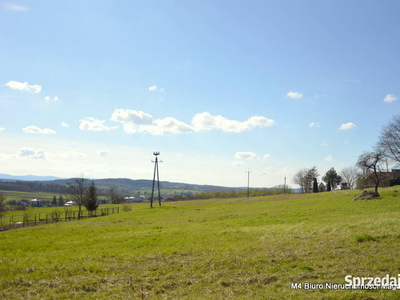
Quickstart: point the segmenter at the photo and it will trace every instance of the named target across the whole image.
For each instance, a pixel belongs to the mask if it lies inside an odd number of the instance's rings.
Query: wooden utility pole
[[[250,173],[252,173],[249,168],[247,172],[246,172],[248,175],[248,180],[247,193],[247,197],[248,199],[250,194],[249,187],[250,177]]]
[[[286,194],[286,176],[285,174],[284,181],[284,194]]]

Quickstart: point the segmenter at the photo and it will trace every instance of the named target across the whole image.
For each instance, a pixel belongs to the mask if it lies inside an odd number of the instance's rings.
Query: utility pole
[[[155,163],[153,179],[152,188],[151,200],[150,205],[151,209],[153,206],[153,200],[156,174],[157,172],[157,180],[158,190],[159,206],[161,206],[161,200],[160,187],[159,176],[158,161],[158,157],[156,156],[160,155],[160,152],[153,152],[153,155],[155,155],[155,161],[153,161],[151,162]],[[161,160],[160,162],[162,162]]]
[[[285,174],[284,181],[284,194],[286,194],[286,176]]]
[[[247,194],[247,198],[249,198],[250,191],[249,190],[250,175],[250,173],[252,173],[249,168],[248,171],[245,172],[248,174],[248,179]]]

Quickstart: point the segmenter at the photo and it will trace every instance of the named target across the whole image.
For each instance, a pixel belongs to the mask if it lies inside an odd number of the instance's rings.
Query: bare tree
[[[379,184],[383,178],[382,174],[383,166],[382,164],[385,160],[385,156],[382,150],[378,149],[373,151],[364,153],[359,156],[358,160],[357,165],[364,170],[367,175],[367,178],[373,180],[375,187],[375,193],[379,196],[378,190]]]
[[[88,180],[84,178],[83,173],[75,178],[72,179],[71,182],[67,183],[67,187],[66,188],[67,192],[69,195],[70,200],[74,202],[78,205],[78,219],[82,218],[81,217],[81,211],[82,205],[84,205],[85,204],[86,196],[88,188]]]
[[[306,191],[307,193],[316,192],[318,192],[318,188],[314,191],[314,187],[316,183],[317,185],[317,179],[319,176],[316,166],[313,166],[313,167],[307,170],[307,173],[305,179],[305,185]]]
[[[378,142],[378,146],[382,152],[383,152],[390,158],[400,163],[400,114],[393,117],[391,121],[385,126],[382,128],[380,137]]]
[[[120,193],[117,187],[110,187],[108,191],[108,195],[110,200],[112,204],[119,204],[123,202],[123,197]]]
[[[292,180],[293,183],[298,185],[301,187],[302,191],[302,193],[304,193],[306,189],[306,181],[305,179],[307,175],[308,170],[306,169],[300,169],[294,176]]]
[[[359,178],[360,174],[360,172],[358,168],[354,166],[350,166],[352,167],[344,167],[340,173],[343,182],[346,182],[349,189],[353,189],[355,185],[357,178]]]
[[[292,180],[292,182],[300,186],[302,190],[302,193],[309,193],[313,192],[313,186],[314,182],[319,175],[316,166],[313,167],[309,169],[300,169],[294,176]]]

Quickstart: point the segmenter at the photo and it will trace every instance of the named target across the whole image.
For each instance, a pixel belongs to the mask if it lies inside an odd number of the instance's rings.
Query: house
[[[23,200],[18,200],[17,203],[17,205],[26,206],[30,206],[31,204],[32,203],[28,200],[22,199]]]
[[[392,169],[392,171],[390,172],[377,172],[377,177],[378,175],[380,180],[379,184],[379,187],[387,187],[391,186],[400,185],[400,169]],[[374,187],[375,185],[375,175],[376,174],[372,173],[366,177],[365,182],[365,186],[368,187]]]
[[[392,169],[392,172],[393,176],[391,180],[390,178],[389,186],[391,186],[400,185],[400,169]]]
[[[32,199],[31,201],[30,199],[31,206],[35,207],[39,207],[43,206],[43,204],[41,200],[37,199]]]
[[[76,206],[77,204],[76,203],[72,201],[69,201],[65,203],[64,206],[70,207],[71,206]]]
[[[128,197],[124,197],[124,201],[127,203],[137,203],[144,202],[146,200],[146,196],[144,195],[138,195],[140,196],[132,197],[134,196]]]

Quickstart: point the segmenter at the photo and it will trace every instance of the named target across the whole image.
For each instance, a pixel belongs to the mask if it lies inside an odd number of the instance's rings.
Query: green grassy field
[[[27,200],[38,199],[46,201],[52,201],[53,197],[56,196],[58,200],[58,198],[60,194],[55,193],[35,192],[22,192],[16,191],[0,190],[0,193],[3,193],[7,198],[6,197],[6,202],[12,200],[20,200],[24,199]],[[63,197],[66,197],[66,194],[62,194]]]
[[[273,196],[252,198],[219,199],[166,203],[161,207],[150,209],[148,204],[135,204],[132,211],[103,217],[24,228],[0,232],[0,299],[141,299],[140,287],[147,292],[146,299],[400,299],[400,291],[384,290],[299,290],[291,289],[290,283],[323,283],[328,282],[343,284],[345,275],[383,277],[387,274],[397,277],[400,272],[400,198],[395,188],[381,189],[382,199],[352,202],[353,197],[361,191],[337,191],[318,194]]]

